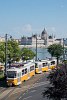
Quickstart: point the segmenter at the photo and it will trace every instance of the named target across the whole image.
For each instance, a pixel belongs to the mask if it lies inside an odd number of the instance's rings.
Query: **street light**
[[[37,60],[37,33],[36,35],[36,62]]]
[[[22,60],[24,63],[25,59],[25,56],[23,54],[22,56]]]
[[[5,34],[5,76],[7,76],[7,34]]]
[[[12,36],[8,34],[5,34],[5,76],[7,76],[7,35],[11,36],[9,37],[12,38]]]
[[[63,40],[63,60],[65,60],[64,49],[64,37]]]

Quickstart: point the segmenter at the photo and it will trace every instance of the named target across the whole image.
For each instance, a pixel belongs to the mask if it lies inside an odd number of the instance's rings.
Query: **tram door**
[[[17,84],[21,84],[21,72],[18,72],[17,75]]]
[[[42,72],[42,64],[39,64],[39,72]]]
[[[28,75],[28,80],[30,77],[30,69],[29,68],[27,69]]]

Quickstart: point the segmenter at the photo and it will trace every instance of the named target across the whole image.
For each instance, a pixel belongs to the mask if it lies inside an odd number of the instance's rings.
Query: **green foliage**
[[[8,40],[7,43],[7,59],[9,60],[13,59],[11,60],[15,61],[19,60],[21,56],[21,52],[19,46],[19,45],[16,41],[12,40]],[[5,62],[5,43],[1,43],[0,41],[0,62]]]
[[[60,67],[62,66],[62,63],[57,65]]]
[[[19,45],[16,41],[12,40],[13,41],[8,41],[8,50],[9,58],[11,59],[12,57],[13,61],[15,61],[19,60],[21,56],[21,52],[19,46]]]
[[[67,60],[64,60],[63,63],[66,64],[67,64]]]
[[[0,71],[0,79],[4,78],[4,72]]]
[[[1,42],[0,45],[0,62],[4,62],[5,58],[5,43]]]
[[[66,64],[64,65],[63,65],[59,67],[56,67],[58,68],[54,70],[49,74],[48,78],[50,82],[51,85],[44,90],[43,95],[43,96],[47,96],[49,99],[58,100],[62,100],[60,99],[64,100],[67,100],[67,64]],[[64,98],[65,98],[66,99],[64,99]]]
[[[52,44],[54,45],[50,45],[48,48],[48,52],[51,54],[52,58],[53,56],[57,58],[57,64],[58,62],[59,57],[63,54],[63,49],[62,45],[58,44]]]
[[[52,56],[59,57],[62,55],[63,51],[63,47],[59,44],[52,44],[54,45],[50,45],[48,48],[48,51]]]
[[[16,41],[12,40],[8,40],[7,43],[7,58],[9,62],[11,60],[15,61],[19,61],[21,57],[25,57],[23,58],[24,60],[33,59],[35,55],[33,51],[29,49],[25,48],[22,49],[22,51],[19,47],[19,45]],[[5,43],[0,43],[0,62],[5,62]]]
[[[23,48],[21,52],[22,52],[22,59],[25,60],[33,59],[35,55],[35,54],[32,50],[25,48]]]

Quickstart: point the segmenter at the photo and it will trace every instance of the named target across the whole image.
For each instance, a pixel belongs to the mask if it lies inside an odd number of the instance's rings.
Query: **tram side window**
[[[34,66],[31,66],[30,69],[30,71],[34,70]]]
[[[55,61],[53,61],[52,60],[51,65],[55,64]]]
[[[47,66],[47,63],[43,63],[43,67]]]
[[[27,67],[25,70],[25,75],[27,72]]]
[[[24,68],[22,71],[22,75],[24,75]]]
[[[38,66],[36,62],[35,64],[35,68],[38,68]]]

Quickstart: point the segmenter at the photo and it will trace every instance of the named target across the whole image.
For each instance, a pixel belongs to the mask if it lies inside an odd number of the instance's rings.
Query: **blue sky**
[[[35,33],[40,34],[44,28],[45,28],[47,32],[49,35],[53,34],[58,38],[64,38],[62,37],[66,38],[67,36],[67,0],[0,0],[0,36],[5,36],[6,33],[11,35],[15,38],[22,38],[20,37],[24,35],[27,36],[31,36],[33,32],[34,35]]]

